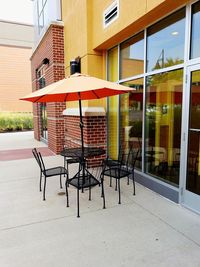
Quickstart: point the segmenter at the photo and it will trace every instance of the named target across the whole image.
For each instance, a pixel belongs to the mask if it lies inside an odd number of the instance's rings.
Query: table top
[[[105,149],[98,147],[84,147],[84,157],[89,158],[87,157],[92,157],[99,156],[105,154]],[[65,157],[69,157],[74,158],[81,157],[82,155],[82,151],[81,147],[76,147],[78,148],[65,148],[65,149],[61,151],[60,155]]]

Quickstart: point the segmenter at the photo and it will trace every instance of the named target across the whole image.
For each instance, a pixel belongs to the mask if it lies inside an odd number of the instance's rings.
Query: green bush
[[[33,114],[31,113],[21,113],[3,112],[1,113],[0,114],[0,132],[13,131],[29,130],[33,129]]]

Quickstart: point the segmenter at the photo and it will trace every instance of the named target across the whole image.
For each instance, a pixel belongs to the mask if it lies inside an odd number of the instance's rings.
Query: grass
[[[31,113],[25,113],[5,112],[1,112],[0,115],[0,132],[20,131],[25,130],[32,130],[33,128],[33,114]]]

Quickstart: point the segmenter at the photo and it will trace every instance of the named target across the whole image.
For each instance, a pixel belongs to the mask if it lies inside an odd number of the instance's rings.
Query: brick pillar
[[[46,86],[52,83],[62,79],[65,77],[64,66],[64,39],[63,24],[60,22],[51,24],[33,54],[31,58],[32,74],[32,83],[33,91],[38,90],[39,86],[37,80],[36,72],[42,65],[45,58],[49,59],[49,63],[44,67],[44,75]],[[47,113],[48,135],[48,147],[56,153],[59,153],[63,147],[64,131],[64,119],[62,113],[66,107],[66,103],[47,103]],[[40,140],[41,131],[40,110],[40,104],[34,104],[34,137],[38,140]]]
[[[106,150],[106,135],[107,131],[106,122],[106,115],[104,110],[102,113],[102,108],[95,108],[95,113],[92,108],[88,107],[85,111],[83,107],[83,120],[84,126],[83,130],[84,138],[84,147],[100,147]],[[73,109],[69,110],[67,108],[64,112],[65,126],[64,132],[65,138],[64,142],[67,147],[81,147],[80,132],[80,127],[79,125],[80,121],[80,117],[76,114],[80,113],[78,109]],[[101,163],[103,158],[105,158],[105,154],[94,158],[88,159],[90,166],[97,166]]]

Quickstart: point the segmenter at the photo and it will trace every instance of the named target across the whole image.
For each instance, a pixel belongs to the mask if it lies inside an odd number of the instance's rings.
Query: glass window
[[[171,66],[182,63],[184,59],[184,51],[185,29],[185,8],[178,11],[155,24],[147,29],[147,71],[153,71],[153,70]]]
[[[39,119],[41,127],[40,130],[40,136],[46,140],[48,139],[48,126],[47,121],[48,123],[47,116],[47,112],[46,103],[39,103],[40,109],[40,114]],[[36,72],[38,83],[38,89],[42,89],[46,85],[45,76],[45,65],[42,65],[38,71],[37,69],[37,74]]]
[[[39,33],[41,32],[44,26],[45,25],[46,25],[48,21],[46,20],[48,20],[47,11],[47,4],[46,6],[47,0],[38,0],[37,4],[38,6],[38,15],[37,13],[38,19],[38,29]]]
[[[124,94],[120,96],[120,143],[124,145],[122,146],[128,148],[132,147],[134,148],[141,149],[142,135],[142,129],[143,107],[143,78],[140,79],[132,80],[123,84],[123,85],[137,89],[132,92],[128,94]],[[136,167],[139,169],[143,169],[142,168],[141,154],[136,163]]]
[[[190,58],[194,59],[192,58],[200,57],[200,22],[200,1],[199,1],[193,5],[192,8],[192,23],[191,40],[191,47]]]
[[[116,159],[117,159],[118,155],[118,149],[117,151],[118,143],[118,115],[119,113],[118,96],[113,96],[108,98],[108,153],[111,158]],[[114,48],[108,51],[108,80],[114,82],[118,80],[118,47],[114,47]]]
[[[180,151],[181,129],[182,99],[183,75],[183,69],[150,76],[148,77],[147,82],[146,108],[145,135],[146,136],[145,143],[145,171],[150,174],[171,184],[178,185],[179,181]]]
[[[43,0],[38,0],[38,13],[40,14],[42,10],[43,6]]]
[[[44,26],[44,21],[43,14],[42,12],[39,18],[39,30],[41,30]]]
[[[138,74],[142,74],[144,71],[144,33],[142,32],[122,43],[120,47],[120,79],[122,79],[133,76]]]

